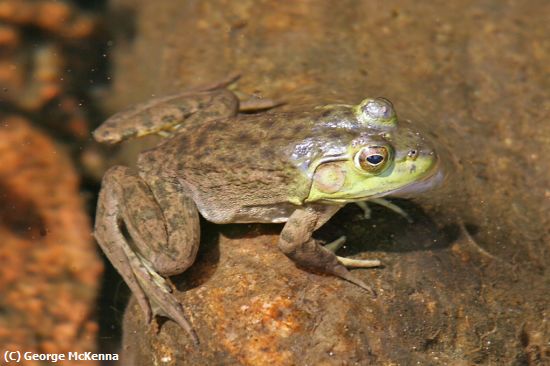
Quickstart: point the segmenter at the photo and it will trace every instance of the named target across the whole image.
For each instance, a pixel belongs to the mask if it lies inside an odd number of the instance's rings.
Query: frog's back
[[[238,219],[239,211],[249,211],[259,207],[272,210],[276,206],[280,208],[299,203],[306,198],[310,187],[310,182],[306,175],[296,167],[292,157],[294,146],[308,137],[313,126],[306,114],[300,119],[283,113],[267,114],[241,116],[185,126],[182,131],[160,146],[141,155],[139,164],[141,169],[168,179],[175,179],[192,197],[202,214],[208,219],[215,222],[258,221],[273,221],[272,217],[260,219]],[[272,216],[283,216],[290,208],[286,208],[281,212],[274,212]]]

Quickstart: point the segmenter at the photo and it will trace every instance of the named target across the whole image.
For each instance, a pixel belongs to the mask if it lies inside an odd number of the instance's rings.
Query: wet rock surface
[[[134,37],[119,39],[114,64],[115,84],[107,105],[113,112],[138,101],[220,79],[236,71],[244,73],[236,88],[243,93],[285,100],[286,106],[332,102],[356,103],[366,96],[385,96],[393,101],[401,119],[410,119],[430,133],[447,163],[447,180],[442,188],[409,201],[398,201],[416,221],[410,225],[381,208],[376,210],[371,221],[357,220],[358,212],[350,207],[333,219],[318,235],[330,240],[344,233],[351,239],[343,254],[364,258],[381,258],[385,268],[354,271],[379,291],[378,300],[340,280],[297,269],[275,248],[279,226],[206,226],[202,251],[196,265],[187,273],[173,278],[180,298],[203,343],[194,349],[185,334],[171,322],[163,323],[158,334],[145,325],[135,303],[130,303],[125,319],[124,356],[129,364],[272,364],[500,364],[539,365],[549,362],[548,291],[550,280],[548,273],[550,233],[550,175],[549,72],[550,44],[547,38],[550,7],[546,1],[510,2],[447,2],[424,4],[408,2],[339,2],[338,6],[308,2],[294,3],[242,1],[190,2],[121,0],[112,2],[113,17],[125,15]]]

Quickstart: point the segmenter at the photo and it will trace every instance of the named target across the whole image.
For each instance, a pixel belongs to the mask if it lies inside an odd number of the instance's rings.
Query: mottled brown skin
[[[307,174],[307,169],[315,159],[321,157],[330,146],[347,146],[357,133],[345,129],[317,130],[315,122],[320,113],[304,112],[298,116],[294,113],[270,113],[238,116],[182,126],[175,136],[158,147],[142,154],[137,165],[144,176],[160,177],[175,181],[185,187],[203,215],[210,221],[218,223],[241,222],[273,222],[272,215],[254,215],[249,219],[245,218],[247,209],[257,210],[291,202],[302,203],[308,195],[312,180]],[[307,142],[308,154],[303,154],[296,158],[292,157],[298,145]],[[160,159],[168,156],[177,156],[177,159]]]
[[[339,276],[371,292],[371,288],[351,275],[345,265],[369,267],[379,265],[378,261],[352,260],[335,256],[336,245],[321,246],[311,235],[347,202],[306,202],[315,178],[314,167],[323,159],[346,154],[350,145],[382,141],[386,127],[374,128],[358,121],[350,106],[328,106],[311,110],[244,115],[238,115],[238,99],[227,90],[210,90],[156,99],[113,116],[93,133],[98,141],[111,143],[152,133],[160,133],[170,137],[159,146],[140,155],[137,172],[124,167],[113,167],[105,174],[98,202],[95,236],[103,250],[131,288],[149,321],[155,315],[162,315],[174,320],[188,332],[197,344],[198,339],[172,292],[172,288],[164,277],[183,272],[193,264],[199,244],[199,212],[207,219],[216,223],[247,222],[286,222],[281,235],[279,245],[282,251],[297,264]],[[422,140],[406,129],[396,140],[404,140],[404,145],[395,144],[395,156],[404,159],[411,146],[416,149]],[[132,240],[129,244],[123,234],[123,224]],[[382,186],[376,193],[385,193]],[[394,112],[388,108],[382,112]]]
[[[135,173],[125,167],[113,167],[104,176],[102,189],[99,196],[94,235],[102,249],[129,286],[146,315],[146,319],[151,320],[153,314],[164,315],[176,321],[191,335],[194,341],[198,342],[196,335],[184,316],[180,305],[172,294],[171,286],[158,273],[165,275],[181,273],[193,263],[197,252],[200,232],[198,214],[193,202],[184,195],[178,194],[170,184],[165,184],[160,180],[149,185]],[[133,247],[127,242],[120,229],[121,223],[125,226],[132,239]]]
[[[218,90],[190,92],[153,99],[145,103],[136,105],[122,112],[116,114],[103,123],[93,134],[96,140],[105,143],[117,143],[126,139],[157,133],[161,131],[170,131],[177,125],[183,122],[191,124],[222,116],[228,116],[236,114],[239,109],[239,103],[237,97],[232,93],[223,89]]]

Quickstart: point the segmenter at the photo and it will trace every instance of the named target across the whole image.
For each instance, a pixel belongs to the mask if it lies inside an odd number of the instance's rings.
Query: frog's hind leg
[[[302,208],[298,209],[290,216],[281,233],[279,243],[280,249],[291,259],[298,264],[303,266],[317,269],[323,272],[335,275],[344,279],[376,295],[372,288],[353,276],[348,270],[342,260],[347,258],[339,258],[333,252],[340,243],[335,244],[328,244],[328,248],[320,245],[318,241],[312,238],[312,233],[326,222],[340,207],[336,206],[327,206],[326,210],[317,210],[310,208]]]
[[[174,295],[172,287],[163,276],[182,272],[192,264],[195,258],[199,242],[199,219],[193,202],[180,194],[177,198],[168,188],[162,202],[158,202],[148,184],[129,169],[122,167],[113,167],[105,174],[99,198],[94,235],[104,252],[132,290],[148,321],[157,315],[165,316],[177,322],[183,329],[189,333],[194,343],[198,344],[198,338],[184,314],[181,305]],[[174,211],[178,209],[182,210],[178,222],[170,222]],[[173,208],[167,211],[163,210],[168,200]],[[132,240],[128,241],[123,232],[124,227]]]

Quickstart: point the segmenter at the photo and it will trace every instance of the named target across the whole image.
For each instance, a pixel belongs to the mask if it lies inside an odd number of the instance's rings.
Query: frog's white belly
[[[247,206],[241,208],[235,213],[234,222],[243,223],[250,223],[254,222],[267,223],[283,223],[287,221],[289,216],[299,207],[289,203],[285,203],[283,204],[279,204],[275,206]]]
[[[281,202],[283,203],[236,207],[232,208],[217,206],[217,210],[214,206],[203,207],[197,206],[203,217],[209,221],[220,224],[231,223],[286,223],[292,214],[296,209],[309,207],[318,212],[323,212],[327,210],[333,212],[335,206],[341,208],[346,204],[313,204],[297,205],[287,202]]]
[[[247,206],[231,209],[214,210],[207,208],[198,207],[201,214],[209,221],[216,223],[285,223],[293,212],[299,207],[290,203],[281,203],[276,205],[254,206]]]

